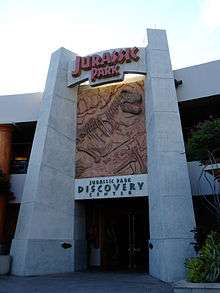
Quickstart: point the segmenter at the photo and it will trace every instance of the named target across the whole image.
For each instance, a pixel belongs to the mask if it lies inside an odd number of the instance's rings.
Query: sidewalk
[[[72,292],[83,293],[113,293],[111,292],[123,293],[172,293],[172,289],[170,285],[153,278],[143,273],[124,273],[102,272],[77,272],[77,273],[30,277],[26,277],[6,276],[0,277],[0,293],[27,293],[31,292],[60,293]]]

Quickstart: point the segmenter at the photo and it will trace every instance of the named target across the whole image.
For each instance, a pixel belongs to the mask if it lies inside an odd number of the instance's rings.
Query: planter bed
[[[183,280],[175,283],[174,282],[173,289],[173,293],[210,293],[208,292],[215,293],[220,293],[220,283],[193,283]]]

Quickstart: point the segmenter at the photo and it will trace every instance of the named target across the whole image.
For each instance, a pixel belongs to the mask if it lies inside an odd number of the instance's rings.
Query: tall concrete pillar
[[[40,116],[38,121],[31,154],[18,221],[15,237],[12,244],[11,253],[13,258],[12,267],[12,274],[21,275],[34,275],[52,273],[70,272],[74,270],[74,214],[73,181],[75,169],[74,150],[75,152],[76,108],[77,88],[71,89],[67,87],[67,74],[68,62],[73,59],[75,55],[62,47],[52,55],[41,108]]]
[[[167,40],[165,30],[147,30],[148,40],[148,46],[146,50],[146,55],[147,73],[145,85],[146,118],[148,163],[148,182],[150,225],[150,240],[152,249],[150,249],[150,274],[153,276],[165,281],[174,281],[184,278],[185,274],[185,269],[184,265],[185,259],[193,254],[193,249],[191,244],[193,236],[190,231],[195,227],[195,224],[190,184],[184,146],[182,131],[172,68],[171,65]]]

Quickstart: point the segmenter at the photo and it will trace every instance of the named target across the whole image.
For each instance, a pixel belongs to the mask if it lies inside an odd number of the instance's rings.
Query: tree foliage
[[[209,154],[214,152],[215,153],[215,157],[220,157],[220,118],[212,120],[208,120],[202,123],[198,124],[194,130],[193,130],[190,138],[189,139],[186,147],[187,157],[189,161],[197,160],[204,164],[208,160],[209,156]]]

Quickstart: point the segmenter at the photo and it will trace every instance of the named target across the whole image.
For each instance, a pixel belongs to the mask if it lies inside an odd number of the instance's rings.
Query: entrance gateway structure
[[[195,226],[191,192],[176,93],[167,40],[165,30],[147,29],[148,43],[146,48],[135,48],[111,50],[87,57],[82,58],[63,48],[56,51],[52,55],[31,155],[15,237],[12,243],[11,253],[13,258],[12,267],[12,273],[16,275],[31,275],[70,272],[85,268],[86,260],[85,219],[85,211],[82,204],[84,199],[98,201],[102,198],[113,198],[111,204],[120,197],[149,197],[149,221],[150,225],[149,254],[149,273],[153,276],[165,281],[174,281],[184,278],[185,271],[184,266],[185,259],[193,254],[191,231]],[[91,85],[95,86],[106,83],[122,81],[125,73],[135,73],[145,75],[144,87],[145,115],[144,123],[146,128],[147,138],[147,173],[122,176],[113,176],[92,178],[75,179],[76,161],[76,144],[82,137],[82,148],[86,157],[85,145],[83,145],[84,132],[78,133],[76,142],[76,127],[78,84],[89,79]],[[97,134],[95,130],[98,125],[107,132],[111,132],[104,120],[95,120],[87,126],[90,145],[92,140],[92,136]],[[133,98],[129,96],[130,101],[124,102],[122,92],[123,110],[127,114],[131,113],[129,109],[130,103],[134,103]],[[93,154],[91,146],[89,156],[95,156],[97,162],[99,154]],[[132,114],[138,114],[138,109],[134,108]],[[114,110],[112,105],[108,113]],[[73,177],[75,184],[73,189]]]

